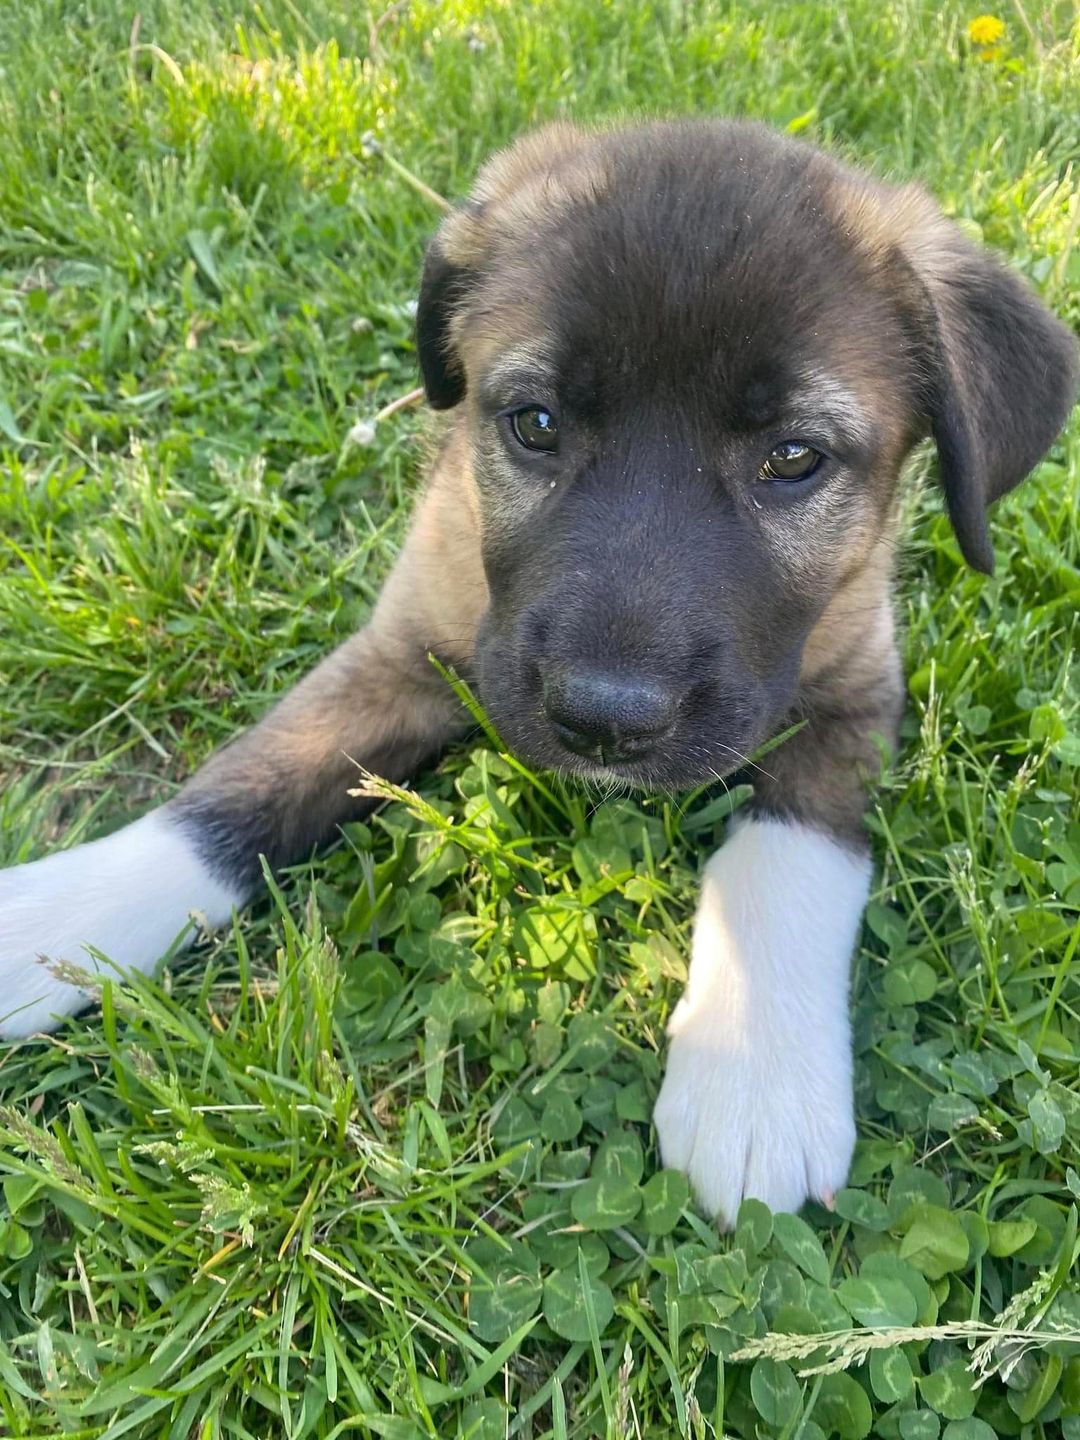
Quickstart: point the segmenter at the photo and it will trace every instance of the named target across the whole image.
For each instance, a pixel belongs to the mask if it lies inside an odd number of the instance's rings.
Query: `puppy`
[[[470,198],[444,222],[427,255],[420,294],[416,338],[427,399],[447,420],[413,527],[367,627],[323,662],[255,728],[212,758],[169,803],[102,840],[0,873],[0,1031],[10,1040],[49,1026],[84,1003],[85,994],[38,962],[40,956],[98,967],[89,945],[122,966],[149,971],[197,914],[217,926],[259,888],[261,855],[274,867],[301,859],[365,807],[349,796],[357,761],[388,778],[406,778],[467,727],[468,718],[426,658],[431,651],[471,679],[504,738],[534,765],[658,790],[692,786],[736,773],[756,746],[798,720],[802,727],[773,753],[731,838],[705,865],[688,985],[671,1022],[667,1069],[655,1116],[664,1163],[685,1170],[702,1205],[727,1222],[747,1195],[790,1211],[844,1183],[854,1140],[848,970],[872,871],[862,818],[879,737],[895,740],[903,693],[890,601],[900,467],[918,440],[933,435],[949,517],[968,563],[990,571],[987,505],[1017,484],[1046,451],[1066,416],[1077,383],[1076,345],[1014,274],[970,244],[918,188],[892,188],[755,125],[709,121],[594,132],[557,124],[526,137],[486,165]]]

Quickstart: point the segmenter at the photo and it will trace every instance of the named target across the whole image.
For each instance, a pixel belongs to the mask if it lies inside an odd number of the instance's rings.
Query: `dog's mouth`
[[[676,645],[640,642],[650,652],[648,662],[614,649],[598,658],[583,658],[593,646],[564,643],[556,656],[550,646],[523,645],[519,626],[508,626],[501,634],[489,628],[477,650],[476,689],[498,734],[529,768],[575,778],[591,788],[615,788],[665,795],[720,782],[753,764],[753,753],[780,728],[791,702],[790,677],[783,666],[767,678],[752,673],[729,648],[717,645],[684,663]]]
[[[578,782],[592,790],[618,790],[657,795],[669,795],[724,781],[752,763],[752,753],[768,735],[757,727],[739,726],[737,735],[726,724],[708,723],[708,710],[720,710],[718,705],[687,706],[687,714],[676,714],[670,724],[646,734],[613,733],[595,739],[556,720],[535,700],[517,705],[504,690],[495,702],[484,703],[504,743],[530,768]]]
[[[600,757],[565,755],[549,767],[559,774],[579,780],[588,786],[604,788],[614,786],[649,794],[670,795],[725,781],[742,771],[756,768],[754,754],[768,738],[767,733],[737,746],[726,743],[714,733],[675,731],[667,740],[633,758],[610,760]]]
[[[555,767],[554,774],[591,792],[603,795],[623,793],[644,796],[672,796],[715,783],[722,784],[742,767],[739,761],[732,761],[731,765],[722,769],[711,767],[704,771],[691,771],[666,765],[661,760],[636,766],[620,765],[595,765],[587,762],[567,763]]]

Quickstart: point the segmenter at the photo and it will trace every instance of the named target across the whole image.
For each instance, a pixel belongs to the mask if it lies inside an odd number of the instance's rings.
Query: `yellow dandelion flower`
[[[982,14],[970,21],[967,27],[967,34],[969,39],[973,44],[981,46],[992,46],[1002,39],[1005,33],[1005,25],[1003,21],[994,15]]]

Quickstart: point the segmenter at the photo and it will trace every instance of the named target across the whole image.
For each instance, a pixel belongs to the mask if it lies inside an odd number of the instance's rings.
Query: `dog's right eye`
[[[558,429],[553,413],[542,407],[534,406],[520,409],[510,416],[511,426],[515,437],[522,446],[530,450],[551,453],[558,449]]]
[[[823,458],[822,453],[798,441],[785,441],[773,449],[759,470],[759,480],[779,482],[788,484],[810,478],[818,468]]]

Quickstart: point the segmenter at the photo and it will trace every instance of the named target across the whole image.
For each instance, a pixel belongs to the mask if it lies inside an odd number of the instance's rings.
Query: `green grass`
[[[1080,1436],[1080,1286],[1074,1271],[1080,1191],[1080,694],[1070,665],[1080,626],[1080,425],[996,518],[997,578],[969,575],[916,465],[901,595],[912,696],[903,741],[873,817],[879,879],[855,967],[860,1148],[837,1214],[778,1219],[749,1204],[733,1237],[717,1237],[658,1164],[648,1118],[660,1075],[664,1024],[683,976],[696,867],[722,836],[727,800],[603,804],[544,785],[488,749],[456,754],[327,857],[297,871],[203,956],[152,983],[106,986],[102,1006],[52,1040],[0,1053],[0,1432],[32,1436],[275,1437],[865,1436],[918,1440]],[[370,12],[359,2],[144,0],[138,25],[116,0],[23,0],[0,11],[0,862],[11,863],[100,832],[160,798],[362,620],[399,543],[420,462],[417,411],[382,422],[370,447],[347,444],[349,428],[415,384],[410,304],[437,209],[400,169],[457,198],[484,154],[528,124],[557,115],[722,112],[763,116],[897,177],[920,176],[953,213],[1011,256],[1061,314],[1080,319],[1080,39],[1071,5],[1008,7],[1004,53],[981,63],[963,34],[976,6],[633,0],[414,4]]]

